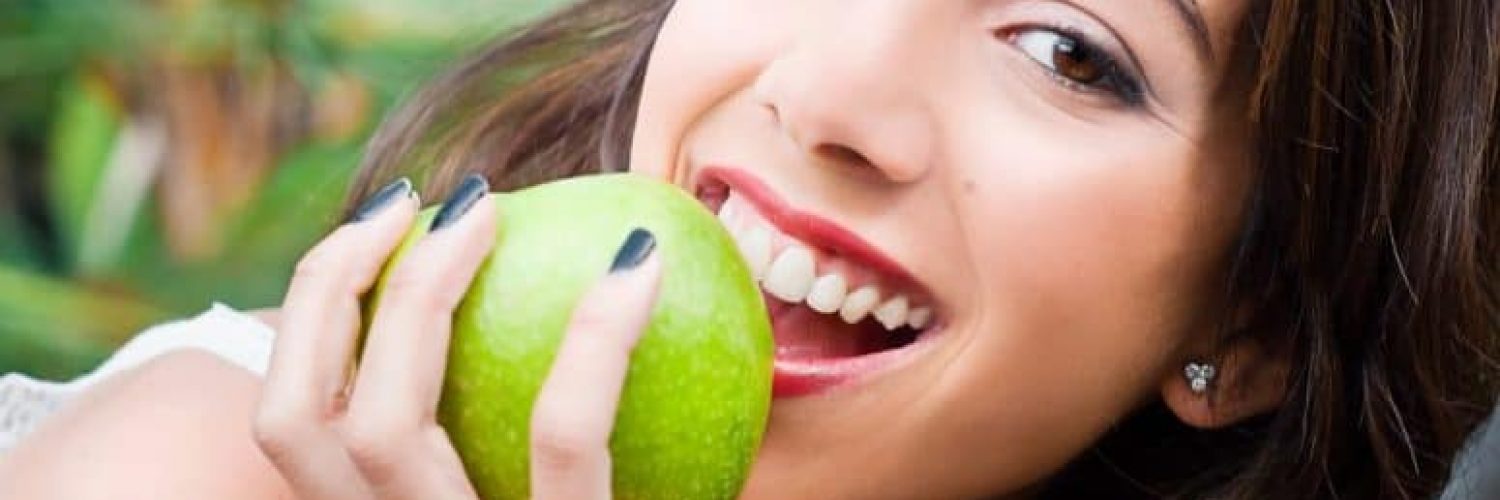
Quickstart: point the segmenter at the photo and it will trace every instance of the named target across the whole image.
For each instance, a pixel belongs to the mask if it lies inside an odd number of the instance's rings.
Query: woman
[[[3,474],[13,491],[68,496],[138,490],[187,496],[464,497],[474,493],[441,429],[430,420],[446,345],[447,317],[493,238],[495,213],[481,193],[603,170],[629,170],[675,182],[721,211],[762,278],[777,326],[777,385],[770,423],[744,496],[753,498],[1186,497],[1243,498],[1426,498],[1438,492],[1466,435],[1495,405],[1497,391],[1496,100],[1500,98],[1499,7],[1487,0],[1394,3],[1359,0],[926,1],[602,0],[575,5],[467,61],[417,95],[374,139],[355,188],[355,200],[377,193],[303,260],[276,323],[277,343],[265,381],[212,356],[178,350],[101,383],[44,424],[10,455]],[[608,496],[607,433],[627,355],[660,269],[643,237],[623,246],[621,265],[585,300],[532,419],[533,494],[542,499]],[[358,319],[355,303],[418,205],[400,177],[409,173],[451,192],[440,229],[397,272],[407,296],[382,308],[356,374],[343,371]],[[814,258],[815,274],[779,262],[788,252]]]

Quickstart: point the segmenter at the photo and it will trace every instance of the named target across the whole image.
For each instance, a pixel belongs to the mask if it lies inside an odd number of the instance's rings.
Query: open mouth
[[[724,168],[706,168],[695,184],[694,194],[719,217],[734,239],[764,294],[776,341],[776,396],[804,394],[844,383],[887,366],[939,329],[931,295],[901,267],[848,230],[814,215],[792,209],[760,182],[743,171]]]

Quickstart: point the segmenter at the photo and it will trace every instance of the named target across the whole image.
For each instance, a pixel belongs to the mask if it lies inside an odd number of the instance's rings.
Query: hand
[[[452,313],[495,242],[496,214],[482,178],[466,178],[436,217],[434,230],[408,252],[389,277],[356,369],[351,368],[361,324],[360,295],[372,286],[386,261],[413,223],[419,203],[404,178],[372,196],[351,220],[316,245],[299,263],[283,303],[281,323],[254,426],[257,444],[304,499],[477,498],[447,435],[434,419],[446,364]],[[534,498],[610,498],[610,462],[607,445],[629,356],[649,316],[660,277],[660,262],[651,252],[650,233],[637,232],[622,250],[617,267],[580,300],[548,377],[533,407],[531,449],[531,489]]]

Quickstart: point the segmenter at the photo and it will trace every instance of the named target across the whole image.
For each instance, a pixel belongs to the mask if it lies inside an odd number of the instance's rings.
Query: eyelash
[[[1036,32],[1050,33],[1062,40],[1070,41],[1085,52],[1092,55],[1101,66],[1102,76],[1096,83],[1085,83],[1072,79],[1028,53],[1017,44],[1027,58],[1043,68],[1054,81],[1068,90],[1084,93],[1105,92],[1126,106],[1137,107],[1144,103],[1145,97],[1140,80],[1119,63],[1119,58],[1100,48],[1098,44],[1091,42],[1087,36],[1075,29],[1059,26],[1038,25],[1020,28],[1001,33],[997,31],[997,36],[1015,45],[1020,35]]]

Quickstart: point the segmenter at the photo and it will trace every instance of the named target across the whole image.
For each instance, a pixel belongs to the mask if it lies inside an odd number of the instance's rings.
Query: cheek
[[[631,170],[674,180],[680,172],[678,155],[687,130],[718,103],[734,92],[749,85],[775,52],[785,35],[774,28],[788,24],[775,20],[787,17],[775,5],[783,2],[756,2],[748,0],[679,0],[674,5],[658,36],[648,63],[632,141]]]
[[[1066,330],[1089,336],[1104,351],[1146,332],[1181,331],[1199,305],[1195,300],[1221,246],[1217,231],[1207,225],[1223,196],[1215,194],[1186,149],[1169,141],[1156,148],[1137,140],[1042,148],[1033,140],[1028,150],[1017,146],[1004,156],[1014,159],[991,175],[1004,176],[1003,182],[980,182],[972,201],[975,212],[988,214],[975,247],[1007,265],[997,266],[987,276],[989,289],[1005,295],[999,302],[1025,308],[1023,316],[1054,325],[1069,325]],[[1153,349],[1168,349],[1171,345],[1153,345]]]
[[[1069,320],[1103,328],[1128,322],[1152,321],[1139,327],[1159,328],[1169,325],[1155,324],[1179,301],[1181,291],[1201,269],[1205,240],[1194,229],[1199,211],[1208,207],[1202,191],[1191,181],[1189,159],[1169,152],[1125,156],[1108,148],[1074,148],[1056,148],[1060,155],[1022,154],[1020,161],[1003,169],[1004,182],[981,183],[973,203],[975,211],[988,214],[984,233],[990,241],[977,241],[975,246],[1011,265],[996,267],[991,284],[1002,290],[1027,293],[1008,298],[1007,303],[1024,303],[1039,309],[1088,316]]]
[[[1019,427],[1033,431],[1017,438],[1041,454],[1038,462],[1060,464],[1153,394],[1183,339],[1202,329],[1221,254],[1232,231],[1226,211],[1233,194],[1220,175],[1179,138],[1162,134],[1103,132],[1086,140],[1061,133],[1081,126],[989,126],[978,130],[1007,131],[966,142],[977,145],[953,165],[974,165],[954,171],[968,189],[959,201],[973,263],[979,292],[970,326],[975,338],[959,357],[965,388],[954,389],[953,394],[995,393],[1007,395],[971,412],[974,418],[1033,424]]]

